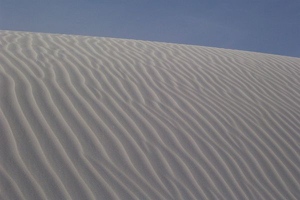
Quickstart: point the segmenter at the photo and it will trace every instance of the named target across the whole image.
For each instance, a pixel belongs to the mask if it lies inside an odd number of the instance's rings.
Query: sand
[[[16,200],[20,199],[35,200],[51,199],[55,200],[72,199],[77,200],[106,199],[167,199],[215,199],[222,200],[270,199],[295,200],[300,199],[300,59],[296,58],[241,51],[186,45],[109,38],[7,31],[0,31],[0,200]]]

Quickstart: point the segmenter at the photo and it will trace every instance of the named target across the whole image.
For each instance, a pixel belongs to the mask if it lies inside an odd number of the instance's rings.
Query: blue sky
[[[0,30],[7,30],[71,34],[144,40],[189,44],[243,50],[300,57],[300,0],[187,0],[183,1],[171,0],[82,0],[53,0],[49,1],[39,0],[0,0]]]

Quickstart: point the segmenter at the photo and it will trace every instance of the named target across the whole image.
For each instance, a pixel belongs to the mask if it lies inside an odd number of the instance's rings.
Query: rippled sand
[[[195,46],[119,39],[6,31],[0,31],[0,199],[7,200],[27,199],[32,200],[51,199],[55,200],[70,199],[88,200],[93,199],[118,199],[122,200],[161,199],[213,199],[240,200],[253,199],[300,200],[300,59],[273,55]]]

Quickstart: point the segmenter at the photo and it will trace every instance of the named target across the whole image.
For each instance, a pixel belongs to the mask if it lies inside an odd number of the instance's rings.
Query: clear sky
[[[48,0],[0,0],[0,30],[7,30],[71,34],[144,40],[189,44],[243,50],[300,57],[300,0],[294,0],[170,0]]]

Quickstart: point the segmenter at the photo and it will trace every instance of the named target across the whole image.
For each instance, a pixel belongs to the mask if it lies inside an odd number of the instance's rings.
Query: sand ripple
[[[233,200],[256,199],[300,199],[300,59],[280,56],[204,47],[118,39],[5,31],[0,31],[0,199],[38,199],[121,199],[229,199]]]

